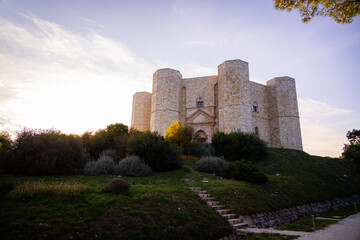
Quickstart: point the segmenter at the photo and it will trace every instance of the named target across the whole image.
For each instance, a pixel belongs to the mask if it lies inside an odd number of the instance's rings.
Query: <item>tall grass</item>
[[[69,198],[75,198],[79,196],[79,194],[88,190],[89,186],[84,184],[78,183],[53,182],[49,183],[45,183],[38,181],[40,182],[26,182],[16,187],[16,189],[11,193],[16,196],[30,197],[39,195],[43,196],[47,196],[49,197],[58,195],[63,196]]]

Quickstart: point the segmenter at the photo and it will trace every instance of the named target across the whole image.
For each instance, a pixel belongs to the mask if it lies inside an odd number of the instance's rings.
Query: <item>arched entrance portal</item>
[[[202,130],[200,130],[196,132],[195,137],[195,141],[198,142],[207,142],[207,137],[206,133]]]

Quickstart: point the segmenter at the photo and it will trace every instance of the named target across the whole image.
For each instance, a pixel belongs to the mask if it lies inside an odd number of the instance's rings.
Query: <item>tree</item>
[[[9,159],[10,153],[13,143],[9,134],[10,133],[4,132],[6,131],[1,131],[0,134],[0,168],[4,168],[6,164],[6,163]]]
[[[352,160],[357,164],[360,166],[360,130],[354,129],[352,131],[348,131],[347,135],[346,136],[349,142],[349,144],[345,144],[343,150],[342,157],[348,159]]]
[[[183,123],[179,121],[173,121],[171,125],[167,128],[165,136],[165,139],[171,143],[179,147],[183,147],[186,144],[190,143],[192,139],[193,131],[192,127],[187,127],[183,126]]]
[[[295,9],[299,9],[302,19],[302,21],[306,23],[316,16],[327,16],[332,18],[338,23],[344,24],[348,24],[352,22],[354,17],[358,16],[360,13],[360,0],[297,0],[274,0],[274,7],[279,10],[285,10],[289,12]]]

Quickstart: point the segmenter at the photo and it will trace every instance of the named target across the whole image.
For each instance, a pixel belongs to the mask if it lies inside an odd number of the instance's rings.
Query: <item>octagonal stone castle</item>
[[[241,60],[228,60],[218,66],[218,75],[192,78],[182,78],[180,71],[168,68],[157,70],[153,76],[153,82],[152,93],[146,92],[138,92],[133,95],[133,102],[131,126],[142,131],[147,130],[156,131],[164,136],[167,128],[173,121],[179,120],[188,126],[192,126],[200,141],[210,142],[214,132],[219,131],[225,132],[240,131],[254,133],[267,142],[269,147],[281,147],[302,150],[302,142],[296,93],[295,80],[289,77],[277,77],[267,81],[265,85],[250,81],[248,63]]]

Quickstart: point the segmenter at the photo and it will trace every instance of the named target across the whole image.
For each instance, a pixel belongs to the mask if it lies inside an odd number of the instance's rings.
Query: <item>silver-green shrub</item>
[[[97,162],[95,161],[91,161],[87,162],[87,163],[84,168],[84,174],[87,175],[91,176],[98,175],[99,175],[99,173],[97,167]]]
[[[104,155],[103,155],[96,161],[91,161],[86,164],[84,168],[84,174],[87,175],[95,175],[108,174],[112,174],[114,170],[115,164],[113,160],[110,156]]]
[[[97,167],[99,170],[100,174],[112,174],[114,170],[115,165],[114,161],[111,156],[103,155],[105,156],[101,156],[97,161]]]
[[[218,175],[222,175],[226,168],[228,164],[226,161],[220,158],[216,157],[204,157],[202,158],[196,162],[196,170],[198,171],[210,173]]]
[[[131,176],[145,176],[151,174],[151,170],[150,166],[137,156],[136,155],[132,155],[123,159],[115,166],[114,173],[118,175]]]

